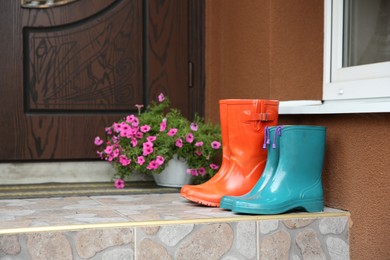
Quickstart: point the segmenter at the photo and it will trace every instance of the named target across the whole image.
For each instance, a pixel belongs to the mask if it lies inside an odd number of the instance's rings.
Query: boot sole
[[[269,206],[265,205],[261,208],[242,207],[238,207],[234,205],[232,211],[237,213],[256,214],[262,214],[266,215],[275,214],[279,214],[291,211],[298,210],[304,210],[308,212],[322,212],[324,208],[323,200],[316,200],[310,199],[312,200],[307,200],[291,201],[276,205]]]
[[[235,202],[222,202],[221,204],[221,201],[219,207],[224,208],[222,209],[232,210],[234,203]]]
[[[189,200],[198,204],[199,204],[211,207],[219,207],[219,203],[212,202],[199,199],[200,198],[190,196],[186,194],[181,193],[180,195],[188,200]]]

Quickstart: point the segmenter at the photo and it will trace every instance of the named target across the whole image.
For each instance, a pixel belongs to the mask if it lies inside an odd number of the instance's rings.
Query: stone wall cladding
[[[77,260],[86,259],[153,259],[182,260],[186,259],[201,260],[205,259],[240,260],[265,259],[291,259],[295,260],[320,259],[349,260],[349,236],[348,217],[305,218],[285,219],[280,214],[280,219],[194,224],[173,224],[157,226],[126,228],[108,228],[74,231],[43,232],[26,234],[0,235],[0,259],[73,259]]]
[[[258,259],[292,259],[296,260],[301,259],[319,259],[346,260],[350,259],[349,254],[349,236],[348,217],[327,217],[329,218],[311,219],[302,219],[272,220],[272,227],[278,227],[271,230],[269,228],[270,224],[262,223],[263,221],[258,222],[260,232],[258,233],[259,245],[260,246]],[[261,232],[265,230],[268,232]]]
[[[194,225],[189,224],[161,226],[156,234],[147,234],[144,229],[137,230],[136,238],[138,250],[137,254],[140,260],[141,260],[146,253],[145,251],[151,252],[150,248],[140,248],[145,241],[152,241],[154,246],[160,248],[165,248],[167,253],[172,258],[165,258],[181,260],[191,259],[196,260],[211,259],[222,259],[229,256],[236,257],[228,259],[256,259],[256,222],[250,222],[224,223],[196,224]],[[156,251],[155,255],[149,255],[149,259],[158,259],[160,252]],[[176,239],[169,238],[169,232],[176,234]],[[249,254],[250,258],[244,256]]]
[[[134,242],[133,228],[113,228],[111,229],[96,229],[76,231],[54,232],[43,232],[13,235],[8,235],[0,236],[0,259],[35,259],[40,260],[45,259],[68,260],[97,259],[113,259],[118,260],[123,259],[130,260],[134,259]]]
[[[226,223],[199,224],[193,225],[188,224],[161,226],[153,234],[142,228],[137,229],[136,242],[138,259],[200,259],[244,260],[249,259],[292,259],[296,260],[315,259],[349,260],[349,240],[348,217],[329,217],[317,219],[300,219],[245,221]],[[147,247],[142,245],[148,243]]]

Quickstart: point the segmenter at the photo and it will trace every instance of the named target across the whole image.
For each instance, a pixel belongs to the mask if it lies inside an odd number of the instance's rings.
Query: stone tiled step
[[[11,259],[188,259],[222,259],[226,260],[259,259],[349,259],[349,212],[327,208],[323,213],[293,213],[278,215],[259,216],[251,215],[240,215],[217,208],[211,208],[195,205],[183,199],[177,194],[161,194],[52,198],[8,200],[0,200],[0,258]]]

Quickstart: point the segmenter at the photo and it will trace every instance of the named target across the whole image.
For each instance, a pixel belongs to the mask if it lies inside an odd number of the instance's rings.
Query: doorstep
[[[0,258],[6,257],[22,259],[123,259],[254,259],[267,258],[284,259],[309,259],[320,256],[320,259],[349,259],[349,213],[341,210],[326,208],[324,212],[314,213],[305,213],[301,212],[276,215],[240,215],[218,208],[206,207],[194,204],[184,199],[176,192],[166,194],[157,194],[69,197],[0,200]]]
[[[105,161],[69,161],[65,162],[26,162],[4,163],[0,163],[0,183],[3,185],[9,185],[49,183],[68,183],[103,182],[112,182],[112,179],[115,174],[115,169],[110,164]],[[130,181],[134,181],[153,180],[153,176],[137,173],[133,173],[125,180]]]

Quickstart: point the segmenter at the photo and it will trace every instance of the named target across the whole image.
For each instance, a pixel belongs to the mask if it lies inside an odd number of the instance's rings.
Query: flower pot
[[[183,185],[190,184],[191,182],[191,175],[187,173],[188,166],[187,162],[183,159],[179,159],[175,154],[174,156],[168,163],[165,169],[159,174],[153,174],[153,177],[157,185],[161,186],[170,187],[182,187]]]

